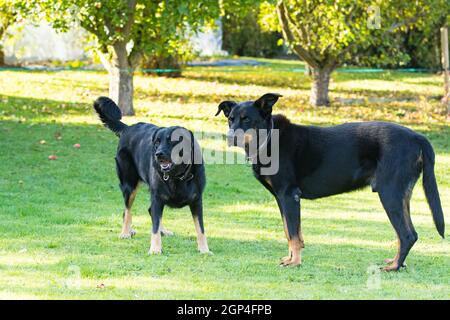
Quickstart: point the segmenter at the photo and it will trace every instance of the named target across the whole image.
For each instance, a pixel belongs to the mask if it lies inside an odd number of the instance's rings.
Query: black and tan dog
[[[433,148],[425,137],[407,128],[392,123],[376,122],[350,123],[326,128],[292,124],[288,119],[281,115],[272,116],[272,107],[281,95],[275,94],[266,94],[257,100],[239,103],[232,101],[225,101],[219,104],[217,115],[222,111],[228,119],[230,129],[228,136],[230,145],[239,145],[245,148],[247,156],[251,156],[254,175],[275,197],[281,212],[289,245],[289,255],[282,259],[281,265],[297,265],[301,263],[301,251],[304,246],[300,224],[300,198],[313,199],[339,194],[371,185],[373,191],[377,192],[398,237],[398,250],[395,258],[386,260],[386,271],[397,270],[402,266],[410,250],[418,238],[410,217],[410,199],[413,188],[422,171],[423,173],[423,187],[438,233],[444,238],[444,219],[434,172],[434,156]],[[270,154],[272,146],[268,141],[273,131],[278,129],[279,145],[279,171],[272,175],[265,175],[260,172],[264,166],[258,159],[263,147]],[[256,141],[257,153],[249,154],[249,143],[260,136],[254,133],[262,130],[269,130],[266,141]],[[253,129],[253,134],[242,135],[237,142],[236,129],[244,130]]]
[[[139,123],[129,126],[120,121],[122,116],[119,108],[110,98],[100,97],[94,103],[94,107],[104,125],[115,133],[120,138],[115,159],[118,177],[125,204],[122,231],[119,238],[130,238],[136,233],[131,227],[132,221],[131,208],[134,201],[139,183],[143,182],[149,186],[151,195],[151,204],[149,211],[152,221],[152,233],[149,254],[157,254],[162,252],[161,233],[170,235],[170,232],[162,228],[162,217],[164,206],[179,208],[189,205],[193,217],[197,234],[198,249],[202,253],[208,253],[209,251],[203,225],[203,217],[202,194],[206,183],[204,167],[200,149],[191,132],[181,127],[172,127],[164,128],[145,123]],[[177,147],[181,152],[172,152]],[[180,143],[184,143],[184,148],[180,148]],[[187,161],[182,161],[183,157],[187,157]]]

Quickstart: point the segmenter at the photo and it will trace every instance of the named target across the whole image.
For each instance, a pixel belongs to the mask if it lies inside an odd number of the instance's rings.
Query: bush
[[[155,41],[153,50],[145,55],[141,67],[146,74],[168,77],[181,77],[181,69],[183,65],[193,57],[193,50],[191,45],[187,36],[183,37],[179,36],[172,39],[160,39],[159,41]],[[149,72],[148,69],[174,70],[173,71],[159,72]]]
[[[426,34],[423,32],[415,31],[408,33],[405,39],[405,49],[408,53],[410,57],[410,61],[408,66],[414,68],[424,68],[434,70],[441,70],[441,59],[440,36],[440,32],[439,28],[436,28],[434,33]]]
[[[275,32],[263,32],[258,23],[258,9],[254,9],[243,17],[230,12],[222,19],[223,27],[223,43],[222,48],[227,51],[232,55],[244,56],[263,57],[270,58],[284,54],[284,47],[278,45],[279,40],[282,39],[282,34]]]
[[[173,77],[181,77],[181,63],[177,57],[170,55],[154,54],[156,55],[148,56],[145,59],[142,67],[144,72],[148,74],[153,74],[158,76]],[[149,69],[155,69],[166,70],[163,72],[152,72],[146,71]],[[167,71],[172,70],[174,71]]]

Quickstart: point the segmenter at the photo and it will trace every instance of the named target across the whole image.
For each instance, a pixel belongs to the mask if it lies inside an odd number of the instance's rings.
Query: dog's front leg
[[[285,232],[288,241],[289,251],[288,256],[281,259],[280,265],[285,266],[295,266],[301,264],[301,250],[303,249],[304,245],[301,229],[300,214],[300,197],[301,193],[298,188],[288,188],[277,195],[277,200],[283,220]]]
[[[196,201],[192,203],[189,206],[194,220],[195,230],[196,228],[197,238],[198,250],[202,253],[210,253],[208,246],[203,223],[203,211],[202,200],[201,198]]]
[[[161,239],[160,224],[163,212],[164,204],[158,199],[152,197],[152,201],[149,210],[150,216],[151,214],[152,224],[151,244],[149,254],[158,254],[162,253],[162,244]]]

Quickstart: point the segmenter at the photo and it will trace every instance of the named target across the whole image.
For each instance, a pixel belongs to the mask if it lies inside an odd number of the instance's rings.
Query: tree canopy
[[[382,52],[376,59],[401,59],[404,53],[396,49],[395,36],[395,31],[422,26],[430,22],[439,11],[449,11],[450,3],[446,0],[386,1],[381,0],[373,3],[361,0],[281,0],[279,1],[265,1],[262,5],[260,22],[266,29],[282,31],[285,40],[293,52],[308,64],[313,70],[314,82],[311,95],[311,102],[315,105],[329,105],[328,90],[328,85],[331,72],[339,66],[350,60],[356,55],[364,55],[367,48],[372,45],[383,43],[389,50]]]
[[[15,23],[21,18],[21,14],[22,10],[21,11],[22,1],[6,0],[0,0],[0,65],[4,65],[5,61],[4,60],[5,57],[3,49],[3,42],[7,29]]]
[[[155,1],[133,0],[99,0],[95,1],[87,0],[29,0],[26,5],[35,8],[36,16],[45,18],[57,30],[66,31],[74,21],[78,23],[93,36],[96,41],[96,48],[105,67],[110,73],[110,95],[119,105],[124,114],[129,115],[134,113],[132,103],[133,88],[132,81],[132,73],[139,65],[144,55],[156,52],[163,46],[170,48],[176,48],[176,42],[185,38],[187,33],[195,31],[219,15],[220,8],[215,0],[192,1],[186,0],[163,0]]]

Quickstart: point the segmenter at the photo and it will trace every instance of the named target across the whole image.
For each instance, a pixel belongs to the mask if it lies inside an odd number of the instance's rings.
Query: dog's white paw
[[[151,247],[148,252],[148,255],[157,255],[162,254],[162,248],[157,248]]]
[[[207,248],[198,248],[198,249],[201,255],[202,254],[213,255],[213,252],[211,251]]]
[[[166,236],[173,236],[174,234],[173,232],[167,229],[163,228],[160,230],[161,234],[161,235]]]
[[[129,229],[131,230],[127,232],[123,232],[119,235],[119,239],[131,239],[136,233],[136,231],[132,229]]]

